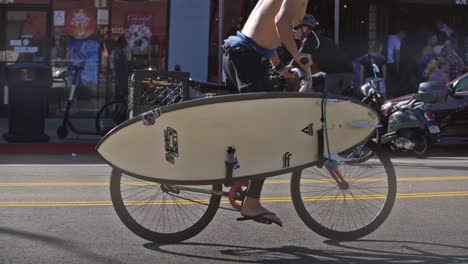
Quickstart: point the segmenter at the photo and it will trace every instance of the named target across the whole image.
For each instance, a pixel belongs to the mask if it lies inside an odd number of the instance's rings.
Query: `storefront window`
[[[126,78],[118,78],[119,75],[130,75],[133,69],[152,67],[162,71],[166,69],[168,7],[167,0],[153,1],[125,1],[66,0],[54,0],[53,4],[52,19],[52,42],[51,63],[53,67],[54,77],[63,79],[66,81],[54,86],[62,86],[66,97],[73,78],[74,72],[71,67],[78,62],[84,66],[76,93],[74,106],[78,115],[93,116],[106,101],[115,99],[116,95],[122,93],[116,91],[116,83],[120,81],[122,89],[127,89]],[[119,60],[128,70],[124,73],[114,71],[117,69],[114,54],[118,37],[123,37],[126,41],[123,54],[127,59]],[[63,109],[58,109],[51,115],[63,113]],[[111,32],[107,29],[111,25]]]
[[[61,96],[54,98],[50,98],[49,102],[54,105],[50,107],[49,115],[54,116],[63,114],[64,110],[61,106],[65,104],[65,100],[68,96],[74,75],[73,65],[80,64],[84,67],[75,93],[74,112],[89,116],[93,115],[103,102],[103,96],[107,87],[101,85],[105,76],[101,75],[100,66],[101,42],[97,33],[97,24],[95,0],[56,0],[53,2],[52,21],[52,33],[51,62],[54,78],[61,80],[54,83],[54,94],[61,94]]]
[[[6,29],[6,37],[5,41],[6,45],[6,49],[11,55],[12,60],[8,63],[34,62],[39,63],[47,63],[48,54],[47,45],[47,13],[43,11],[33,11],[11,10],[7,12]]]
[[[231,35],[236,34],[237,31],[241,29],[247,18],[248,14],[255,3],[251,0],[240,0],[238,1],[224,1],[223,33],[223,39],[224,39]],[[219,41],[219,1],[212,1],[212,18],[210,22],[210,36],[209,59],[209,72],[208,81],[213,82],[218,82],[218,75]]]
[[[168,36],[167,32],[168,26],[168,17],[167,0],[160,1],[140,2],[114,1],[112,8],[112,40],[117,40],[119,36],[125,36],[127,43],[126,53],[130,63],[129,66],[134,68],[151,67],[160,70],[166,70],[167,60],[167,44]]]

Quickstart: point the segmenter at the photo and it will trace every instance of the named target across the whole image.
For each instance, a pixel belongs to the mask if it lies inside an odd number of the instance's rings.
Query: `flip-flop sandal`
[[[281,227],[282,227],[282,223],[276,219],[274,219],[266,217],[267,216],[273,216],[277,217],[276,214],[275,214],[271,212],[264,212],[266,213],[262,213],[256,216],[249,217],[245,216],[246,217],[241,217],[237,218],[237,221],[241,221],[252,220],[256,222],[266,224],[270,224],[274,223]]]

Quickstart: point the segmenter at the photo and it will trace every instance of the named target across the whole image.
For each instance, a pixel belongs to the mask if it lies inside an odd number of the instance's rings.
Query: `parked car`
[[[455,79],[446,85],[449,90],[449,94],[446,99],[441,102],[428,105],[428,111],[429,111],[435,114],[435,119],[441,130],[441,134],[440,135],[442,139],[447,138],[456,138],[461,140],[468,141],[468,73],[465,74]],[[389,106],[390,105],[402,103],[414,99],[416,94],[412,94],[388,100],[385,105]]]

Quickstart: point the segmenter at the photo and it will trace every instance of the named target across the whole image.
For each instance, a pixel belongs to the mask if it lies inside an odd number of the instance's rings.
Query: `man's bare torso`
[[[243,34],[252,39],[259,45],[264,48],[269,49],[274,49],[278,47],[281,43],[278,35],[276,30],[275,19],[276,16],[280,10],[281,7],[284,0],[260,0],[256,5],[254,9],[251,13],[242,30]],[[303,14],[298,14],[298,17],[294,19],[299,23],[303,17]]]

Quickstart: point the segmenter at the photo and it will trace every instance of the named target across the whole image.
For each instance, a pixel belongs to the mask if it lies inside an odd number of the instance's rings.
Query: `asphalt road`
[[[198,235],[183,243],[168,245],[159,245],[141,239],[128,230],[119,220],[111,204],[108,185],[110,168],[94,156],[63,155],[59,156],[2,156],[0,167],[0,264],[19,263],[198,263],[442,263],[468,263],[468,155],[457,154],[448,155],[442,151],[434,154],[440,156],[422,160],[405,157],[393,158],[398,178],[398,195],[395,206],[386,222],[374,232],[361,240],[345,242],[335,242],[322,237],[309,230],[299,219],[290,200],[288,175],[272,178],[266,183],[263,194],[265,206],[279,215],[284,221],[284,228],[251,222],[239,222],[235,220],[239,213],[220,210],[207,228]]]

